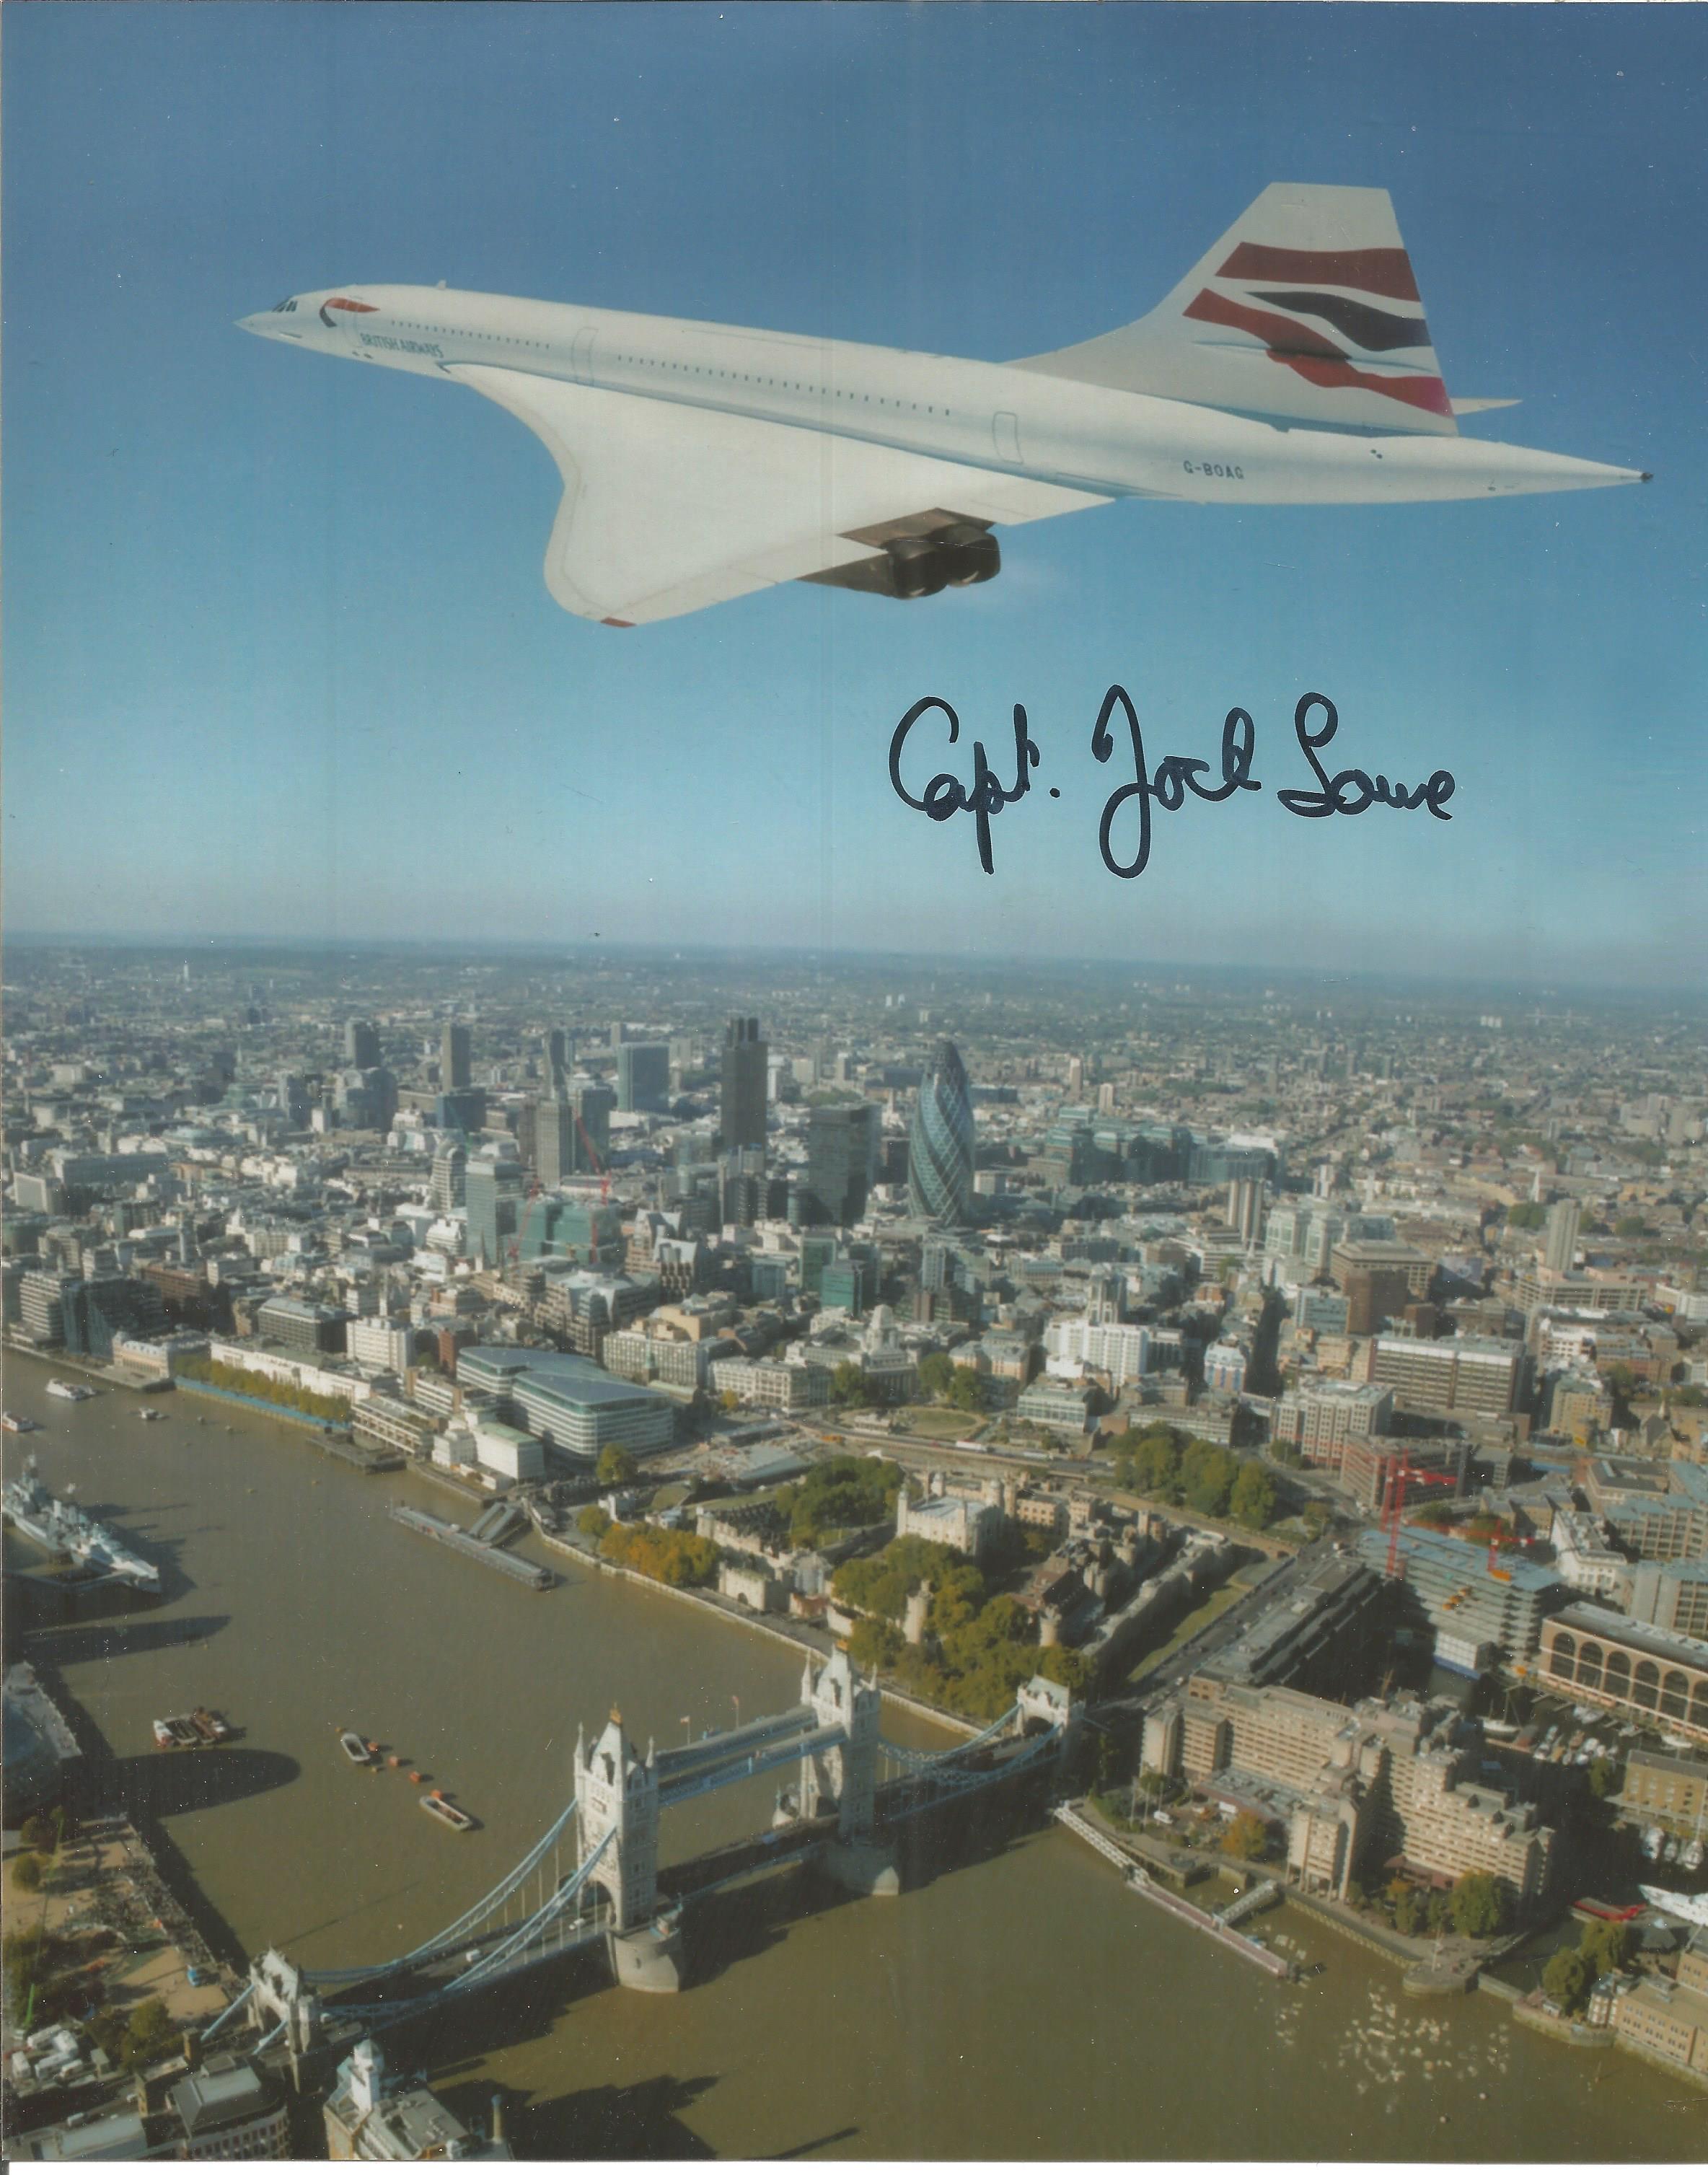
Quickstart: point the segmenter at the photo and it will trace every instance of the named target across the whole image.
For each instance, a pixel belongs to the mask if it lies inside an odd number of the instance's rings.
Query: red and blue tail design
[[[1257,415],[1356,428],[1452,433],[1457,426],[1387,191],[1302,184],[1272,184],[1157,309],[1134,324],[1025,365],[1055,375]]]

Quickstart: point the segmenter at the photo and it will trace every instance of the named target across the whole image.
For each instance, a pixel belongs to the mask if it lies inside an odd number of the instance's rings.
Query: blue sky
[[[1689,981],[1708,915],[1700,712],[1704,686],[1704,17],[1694,8],[162,6],[8,8],[4,27],[6,907],[14,930],[290,936],[678,940],[1451,971],[1456,958],[1548,981]],[[1435,507],[1234,510],[1125,503],[1006,533],[999,581],[911,607],[800,584],[625,635],[561,614],[540,579],[559,482],[544,449],[511,418],[458,389],[248,340],[232,320],[294,290],[360,280],[426,281],[1003,359],[1067,344],[1143,314],[1272,179],[1388,187],[1454,393],[1523,396],[1480,432],[1656,472],[1649,487]],[[1149,874],[1123,884],[1101,867],[1091,724],[1112,681],[1139,701],[1151,751],[1212,754],[1231,704],[1254,713],[1264,794],[1160,819]],[[1022,700],[1060,795],[1005,813],[986,880],[965,822],[935,827],[892,797],[885,762],[895,720],[933,693],[998,742]],[[1451,769],[1454,822],[1391,813],[1308,825],[1282,811],[1273,789],[1308,782],[1290,739],[1293,704],[1318,687],[1340,705],[1344,759],[1407,779]]]

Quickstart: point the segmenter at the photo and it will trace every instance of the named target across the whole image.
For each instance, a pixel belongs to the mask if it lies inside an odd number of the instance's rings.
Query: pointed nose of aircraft
[[[236,328],[258,334],[262,328],[262,318],[267,313],[251,313],[235,321]]]

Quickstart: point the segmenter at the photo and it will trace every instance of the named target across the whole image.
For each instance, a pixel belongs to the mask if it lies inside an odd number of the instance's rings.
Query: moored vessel
[[[424,1793],[418,1801],[423,1809],[454,1831],[467,1831],[476,1825],[473,1816],[447,1799],[437,1789]]]

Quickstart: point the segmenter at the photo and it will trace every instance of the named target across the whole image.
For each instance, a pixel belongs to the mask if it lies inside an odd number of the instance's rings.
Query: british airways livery
[[[244,330],[354,360],[453,379],[505,407],[544,440],[565,485],[545,561],[549,593],[569,612],[622,627],[678,616],[776,583],[809,579],[908,599],[991,579],[1001,564],[995,529],[1128,496],[1248,505],[1450,500],[1647,480],[1640,471],[1459,435],[1458,416],[1511,401],[1449,399],[1387,192],[1377,189],[1273,184],[1157,308],[1136,323],[1055,352],[998,365],[826,339],[431,287],[362,285],[297,296],[239,322]]]

